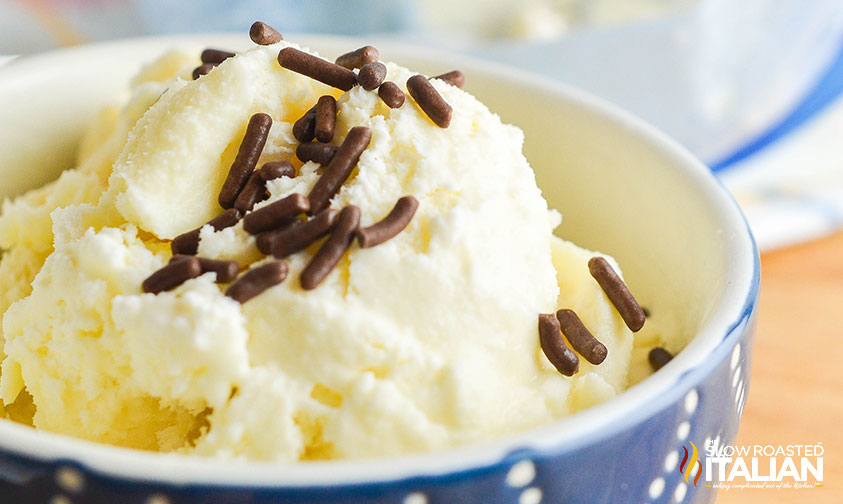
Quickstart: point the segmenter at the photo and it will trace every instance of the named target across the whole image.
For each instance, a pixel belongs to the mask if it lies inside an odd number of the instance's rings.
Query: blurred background
[[[843,42],[843,0],[244,0],[202,0],[177,2],[162,0],[0,0],[0,59],[95,41],[160,34],[230,31],[245,33],[256,18],[269,23],[293,40],[296,33],[344,35],[414,43],[508,64],[577,86],[627,108],[672,135],[705,161],[735,196],[747,216],[762,253],[762,294],[752,391],[738,442],[770,444],[824,442],[829,453],[843,448],[837,426],[843,421],[843,401],[838,401],[843,384],[837,361],[843,350]],[[819,492],[772,494],[759,490],[721,495],[720,502],[842,502],[843,496],[830,489]],[[841,467],[829,465],[825,478],[841,480]]]

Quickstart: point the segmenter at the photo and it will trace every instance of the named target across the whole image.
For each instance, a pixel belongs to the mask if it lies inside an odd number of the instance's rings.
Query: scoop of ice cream
[[[122,140],[116,132],[103,144],[123,143],[106,170],[85,169],[84,163],[38,194],[39,212],[29,212],[32,194],[6,206],[0,224],[4,253],[0,274],[15,287],[2,321],[5,357],[0,378],[0,396],[7,405],[26,392],[37,406],[32,423],[40,428],[119,445],[214,456],[274,460],[363,457],[436,450],[489,439],[539,426],[611,397],[626,387],[633,336],[587,271],[592,254],[551,235],[560,218],[545,202],[521,149],[522,135],[466,92],[437,79],[430,82],[454,110],[449,128],[439,128],[409,96],[404,106],[392,110],[373,92],[358,86],[344,93],[279,66],[275,56],[287,42],[242,52],[193,82],[182,79],[190,70],[170,56],[143,72],[147,79],[121,116],[137,118]],[[298,279],[320,244],[289,256],[289,278],[242,305],[224,295],[212,272],[188,281],[174,290],[156,295],[141,292],[141,282],[170,259],[169,240],[208,221],[222,211],[216,199],[251,117],[259,111],[274,119],[260,162],[292,160],[299,174],[268,182],[269,199],[256,205],[255,211],[293,193],[308,194],[322,172],[318,164],[296,160],[292,124],[325,93],[337,97],[338,111],[334,143],[339,145],[353,126],[370,127],[372,138],[348,181],[331,201],[331,208],[358,205],[364,227],[382,219],[401,196],[413,195],[420,204],[408,227],[389,241],[367,250],[353,245],[318,288],[304,291]],[[538,343],[537,314],[573,307],[608,350],[608,358],[596,367],[583,360],[576,376],[562,377],[547,360]],[[266,262],[241,223],[220,231],[202,228],[199,256],[237,260],[246,269]],[[412,71],[387,63],[387,79],[405,90]],[[29,259],[24,251],[36,250],[45,258]]]

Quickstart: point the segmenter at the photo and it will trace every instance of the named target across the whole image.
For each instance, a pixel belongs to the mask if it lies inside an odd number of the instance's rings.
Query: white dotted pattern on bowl
[[[77,494],[83,491],[85,486],[85,478],[83,473],[77,469],[72,467],[61,467],[56,470],[55,477],[56,484],[64,491],[73,494]]]
[[[543,495],[541,490],[536,487],[530,487],[525,490],[519,497],[519,504],[540,504]]]
[[[519,462],[512,466],[506,477],[506,482],[508,486],[518,488],[527,486],[529,484],[533,481],[536,475],[536,469],[534,464],[530,460],[525,460]]]
[[[146,504],[170,504],[170,500],[164,496],[159,494],[155,494],[147,498]]]
[[[742,376],[742,370],[740,365],[742,354],[741,343],[737,343],[731,355],[730,362],[732,394],[739,421],[742,416],[746,401],[746,384]],[[683,402],[684,410],[690,417],[695,413],[699,403],[699,392],[695,389],[691,389],[686,395]],[[651,500],[657,499],[663,494],[666,483],[664,477],[657,477],[651,483],[648,491]],[[666,455],[663,466],[665,474],[670,473],[676,469],[679,456],[677,450],[672,450]],[[684,420],[677,426],[676,437],[680,442],[684,442],[690,434],[691,424],[688,420]],[[673,502],[680,503],[687,497],[688,485],[681,480],[673,492]],[[718,446],[720,441],[719,433],[716,439],[709,437],[705,438],[704,447],[711,445]],[[690,471],[689,476],[694,477],[700,469],[695,465]]]
[[[676,489],[674,493],[674,502],[678,503],[683,501],[686,495],[687,491],[687,484],[680,482]]]
[[[689,422],[685,421],[682,421],[677,428],[677,440],[683,441],[688,438],[690,432],[691,426]]]
[[[746,394],[746,381],[741,377],[742,373],[740,363],[742,351],[741,343],[737,343],[732,353],[730,364],[731,370],[733,374],[732,379],[733,394],[734,402],[739,421],[742,417],[747,397]]]
[[[665,485],[665,481],[663,477],[658,477],[654,479],[649,488],[649,495],[651,499],[657,499],[663,493]]]
[[[683,420],[678,424],[676,432],[676,438],[682,446],[689,435],[691,430],[690,418],[696,411],[699,404],[699,392],[695,389],[691,389],[686,395],[682,403],[684,408],[684,412],[688,415],[687,419]],[[651,500],[657,500],[664,492],[666,484],[666,478],[661,476],[654,479],[651,483],[648,492]],[[666,476],[676,470],[679,459],[679,454],[678,450],[672,450],[665,456],[663,467]],[[673,491],[673,501],[678,503],[683,501],[687,493],[687,485],[681,481]],[[692,470],[690,474],[693,475],[697,472],[697,465]],[[710,438],[707,437],[705,447],[709,444]]]
[[[678,463],[678,451],[674,450],[669,453],[665,459],[664,468],[665,472],[669,472],[673,471],[676,467]]]
[[[686,412],[690,415],[694,413],[697,407],[699,398],[698,394],[696,389],[691,389],[686,396],[684,403]]]
[[[426,496],[420,492],[416,492],[410,494],[405,497],[403,504],[427,504],[428,500]]]

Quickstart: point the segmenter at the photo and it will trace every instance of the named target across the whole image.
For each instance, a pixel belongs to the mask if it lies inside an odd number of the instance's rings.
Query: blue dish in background
[[[525,130],[525,151],[549,204],[565,215],[559,234],[585,247],[604,251],[617,257],[634,292],[668,328],[682,335],[688,345],[662,370],[607,402],[537,430],[446,452],[384,459],[288,464],[239,463],[120,449],[38,431],[0,419],[0,502],[207,503],[249,502],[438,504],[463,502],[520,503],[714,502],[715,495],[702,476],[695,484],[680,471],[684,451],[693,442],[701,452],[710,441],[726,445],[734,439],[746,399],[759,279],[759,263],[752,237],[737,206],[704,165],[660,132],[609,104],[555,82],[509,68],[389,43],[377,44],[385,58],[432,74],[458,67],[469,77],[466,88],[506,120]],[[103,103],[118,94],[140,63],[175,45],[208,45],[237,48],[247,43],[242,36],[215,35],[143,39],[90,46],[19,59],[0,69],[0,129],[20,128],[23,117],[48,117],[38,130],[40,148],[28,150],[11,135],[0,135],[0,197],[19,193],[55,177],[61,168],[56,159],[71,160],[73,148],[86,123]],[[331,57],[362,44],[351,39],[294,37]]]

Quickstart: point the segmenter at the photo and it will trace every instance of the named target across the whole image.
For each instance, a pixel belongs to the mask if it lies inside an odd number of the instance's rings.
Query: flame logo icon
[[[694,443],[689,441],[692,448],[689,461],[689,453],[687,448],[683,446],[684,455],[679,467],[679,471],[683,474],[686,483],[690,483],[689,478],[695,465],[698,467],[697,472],[693,480],[695,488],[702,472],[702,467],[701,463],[698,459],[698,450]]]

